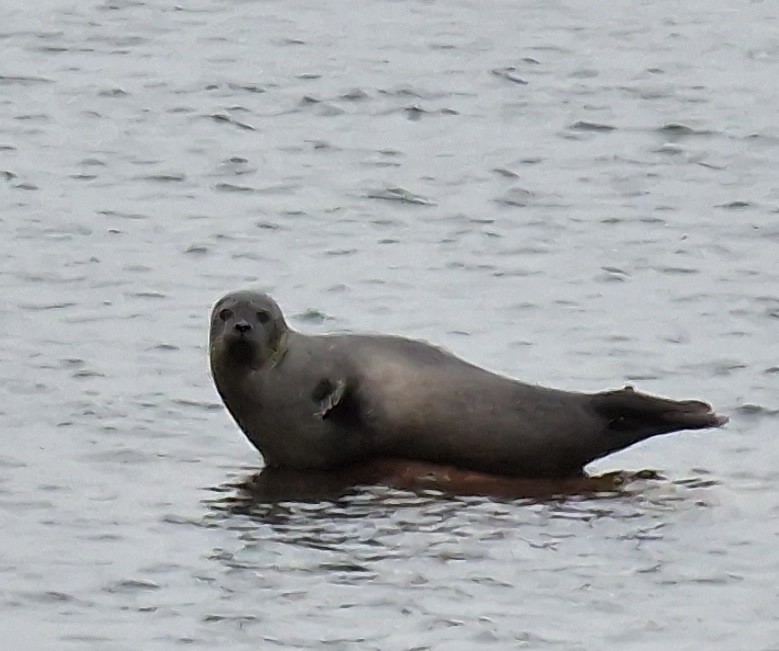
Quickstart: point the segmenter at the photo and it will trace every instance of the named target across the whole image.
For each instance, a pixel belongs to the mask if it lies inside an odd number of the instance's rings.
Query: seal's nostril
[[[234,329],[242,334],[251,330],[251,325],[243,320],[236,323],[235,322]]]

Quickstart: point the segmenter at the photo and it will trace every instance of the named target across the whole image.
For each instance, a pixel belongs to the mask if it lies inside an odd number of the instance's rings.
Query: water
[[[571,2],[248,2],[26,2],[5,0],[0,7],[0,325],[0,630],[5,648],[43,649],[302,648],[365,649],[736,649],[779,649],[777,594],[779,366],[779,212],[777,102],[779,12],[773,2],[614,2],[600,7]],[[334,500],[263,503],[235,486],[253,476],[261,462],[220,406],[207,371],[205,347],[209,306],[222,292],[257,284],[276,296],[295,327],[308,331],[382,331],[429,339],[489,368],[554,386],[591,391],[633,382],[643,391],[709,400],[733,419],[726,430],[662,437],[599,462],[590,470],[657,468],[665,479],[643,481],[616,496],[508,501],[363,488]]]

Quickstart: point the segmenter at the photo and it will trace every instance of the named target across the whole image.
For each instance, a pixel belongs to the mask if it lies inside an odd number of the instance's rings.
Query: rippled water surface
[[[0,13],[0,618],[2,647],[24,649],[553,649],[779,649],[779,249],[778,6],[772,2],[559,2],[222,0],[2,1]],[[657,468],[661,475],[615,493],[544,500],[453,497],[367,486],[330,499],[263,501],[245,487],[262,462],[227,416],[208,376],[205,346],[209,306],[222,292],[251,283],[269,290],[303,331],[385,331],[432,340],[479,364],[528,380],[589,391],[632,383],[644,391],[711,401],[732,419],[728,429],[661,437],[597,463],[593,470]]]

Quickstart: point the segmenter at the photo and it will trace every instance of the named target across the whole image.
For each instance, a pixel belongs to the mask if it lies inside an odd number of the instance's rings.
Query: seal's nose
[[[234,324],[234,328],[237,332],[241,333],[245,333],[251,330],[252,326],[245,320],[242,320]]]

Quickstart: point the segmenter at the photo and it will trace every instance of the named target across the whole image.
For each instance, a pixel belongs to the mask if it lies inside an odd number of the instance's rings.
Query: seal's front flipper
[[[347,382],[341,378],[334,381],[329,379],[323,379],[317,385],[314,390],[312,397],[320,408],[314,415],[324,420],[330,417],[339,409],[345,408],[345,399],[347,395]]]

